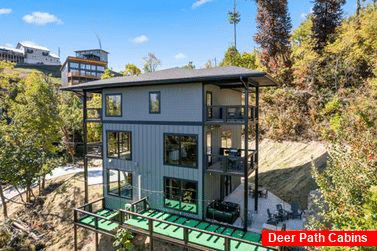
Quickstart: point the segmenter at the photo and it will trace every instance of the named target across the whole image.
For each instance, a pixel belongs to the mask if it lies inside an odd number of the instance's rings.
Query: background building
[[[0,47],[0,60],[4,60],[20,64],[56,65],[61,65],[60,57],[50,52],[48,48],[29,42],[19,42],[16,47],[17,48]]]
[[[76,51],[76,57],[68,56],[61,69],[62,86],[70,86],[75,85],[86,82],[100,79],[101,76],[108,65],[108,52],[101,49],[93,49],[89,50],[82,50]]]

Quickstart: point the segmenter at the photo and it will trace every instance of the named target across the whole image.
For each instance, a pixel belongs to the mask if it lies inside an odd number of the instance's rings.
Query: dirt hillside
[[[314,141],[306,143],[285,141],[281,142],[272,141],[267,139],[262,141],[260,144],[259,167],[259,180],[262,185],[268,188],[268,190],[287,202],[295,202],[299,203],[301,209],[307,208],[307,200],[309,192],[317,187],[311,176],[311,171],[312,161],[316,162],[316,165],[322,168],[325,166],[327,158],[327,152],[324,144]]]

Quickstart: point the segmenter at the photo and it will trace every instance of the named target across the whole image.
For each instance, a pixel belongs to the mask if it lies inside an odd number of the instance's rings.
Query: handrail
[[[234,241],[242,242],[248,244],[255,245],[261,247],[265,247],[258,243],[257,243],[241,239],[231,236],[229,236],[200,229],[179,224],[167,221],[154,218],[129,211],[124,210],[120,209],[119,211],[127,215],[131,215],[147,219],[149,221],[154,221],[167,224],[170,225],[183,228],[184,230],[184,234],[183,238],[185,235],[185,231],[195,231],[206,234],[213,235],[217,237],[224,238],[226,243],[228,239]],[[276,248],[268,247],[268,249],[278,250]],[[122,224],[128,225],[126,223],[122,222]],[[152,225],[152,231],[153,229],[153,223]]]
[[[81,209],[93,204],[99,201],[104,200],[104,197],[103,197],[96,199],[85,204],[77,208],[77,209]]]
[[[95,217],[95,218],[99,218],[105,220],[111,220],[107,217],[102,216],[89,212],[86,211],[81,209],[75,208],[74,211],[80,212],[80,213]]]

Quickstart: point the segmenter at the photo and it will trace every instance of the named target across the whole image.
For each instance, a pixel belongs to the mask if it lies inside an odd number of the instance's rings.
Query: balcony
[[[102,159],[103,152],[102,149],[102,142],[88,142],[87,145],[87,153],[86,155],[87,157],[96,158]]]
[[[206,120],[207,124],[243,124],[247,121],[245,119],[252,120],[257,117],[256,116],[257,109],[253,106],[249,106],[249,109],[248,116],[245,115],[245,106],[207,106],[206,109]]]
[[[77,72],[70,72],[67,74],[68,78],[86,78],[94,80],[99,79],[100,79],[100,76],[83,73]]]
[[[101,122],[102,114],[102,109],[100,108],[86,108],[87,114],[86,122]]]
[[[231,175],[235,175],[244,176],[245,160],[244,154],[245,150],[243,149],[221,148],[219,154],[206,154],[206,168],[207,172],[222,174]],[[253,172],[253,167],[252,163],[255,159],[255,155],[256,151],[254,150],[249,150],[247,167],[249,176]]]

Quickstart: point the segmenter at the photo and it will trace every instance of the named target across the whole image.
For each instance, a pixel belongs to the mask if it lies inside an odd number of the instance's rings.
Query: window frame
[[[195,180],[191,180],[178,178],[166,176],[163,176],[163,207],[171,210],[175,210],[191,214],[196,214],[196,216],[199,212],[199,191],[198,186],[199,182]],[[182,197],[183,197],[182,192],[182,183],[180,182],[191,182],[195,184],[196,188],[196,198],[193,199],[196,201],[196,211],[195,213],[181,209]],[[177,209],[166,206],[165,200],[166,198],[166,192],[165,194],[166,188],[166,180],[169,180],[167,179],[172,179],[179,183],[179,195],[180,199],[179,202],[180,204],[179,209]]]
[[[133,200],[133,178],[134,176],[132,171],[128,171],[122,170],[115,168],[107,168],[106,171],[106,180],[107,184],[106,185],[107,191],[107,195],[112,196],[118,197],[129,200]],[[123,196],[121,195],[120,178],[120,174],[121,172],[128,173],[130,173],[132,177],[131,178],[131,196],[129,197]],[[118,182],[117,180],[118,186],[118,194],[112,193],[110,191],[110,181],[109,183],[110,174],[109,176],[110,171],[117,171],[118,175]]]
[[[149,94],[149,113],[152,114],[160,114],[161,112],[161,92],[159,91],[150,91]],[[152,109],[151,94],[157,94],[158,96],[158,112],[153,112]]]
[[[200,168],[198,166],[199,161],[198,160],[199,156],[198,154],[199,148],[198,144],[199,144],[198,138],[199,138],[197,134],[189,134],[171,133],[164,133],[163,136],[163,163],[164,165],[173,166],[191,168],[196,169]],[[186,137],[184,136],[191,137],[195,137],[196,141],[196,146],[195,153],[196,155],[195,166],[186,165],[182,164],[181,149],[181,141],[179,141],[179,164],[176,164],[168,163],[166,159],[166,150],[165,137],[168,137],[166,136],[171,136]]]
[[[108,93],[104,95],[104,100],[105,112],[105,116],[108,117],[122,117],[123,111],[122,107],[123,105],[123,98],[122,93]],[[116,96],[119,95],[120,97],[120,114],[118,115],[109,115],[107,109],[107,97],[110,96]]]
[[[106,143],[105,141],[106,147],[106,157],[109,159],[118,159],[132,161],[132,131],[124,131],[110,130],[106,130]],[[120,155],[119,133],[128,133],[129,139],[130,157],[128,158],[121,158]],[[108,134],[110,133],[117,133],[116,139],[117,151],[116,155],[119,157],[117,157],[109,156],[109,152],[108,141],[109,139]]]

